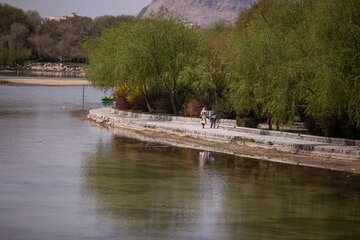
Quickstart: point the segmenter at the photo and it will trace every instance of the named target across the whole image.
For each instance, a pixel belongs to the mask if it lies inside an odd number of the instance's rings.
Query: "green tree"
[[[87,75],[92,84],[100,88],[105,89],[114,88],[126,84],[125,74],[127,74],[124,63],[126,57],[125,57],[124,53],[128,44],[127,35],[131,29],[131,23],[122,23],[116,28],[104,31],[100,38],[95,40],[91,39],[86,42],[85,47],[88,53],[88,68]]]
[[[164,89],[168,92],[174,113],[178,113],[177,93],[181,72],[192,63],[196,55],[197,48],[199,44],[199,35],[197,31],[174,18],[164,18],[157,16],[155,17],[141,20],[125,24],[121,24],[117,27],[107,31],[97,40],[92,45],[89,55],[89,76],[91,80],[96,86],[107,87],[115,87],[125,83],[130,87],[142,86],[144,96],[150,112],[151,110],[148,99],[148,91],[153,88]]]
[[[181,76],[181,81],[186,88],[188,101],[195,99],[198,103],[202,103],[202,105],[197,105],[198,109],[191,109],[196,111],[196,116],[197,116],[204,104],[212,107],[217,113],[218,117],[232,117],[231,115],[232,109],[227,99],[227,95],[229,83],[229,78],[226,71],[226,67],[223,58],[226,47],[226,40],[232,29],[230,25],[224,22],[218,22],[208,28],[200,30],[201,34],[201,43],[199,47],[198,55],[195,63],[188,67],[183,72]]]
[[[360,68],[360,1],[356,0],[336,0],[326,1],[322,0],[316,2],[309,18],[310,25],[309,30],[309,44],[311,48],[308,67],[312,70],[314,76],[310,80],[311,91],[307,96],[306,100],[307,104],[307,114],[324,119],[343,120],[355,124],[360,128],[360,83],[359,85]]]
[[[302,100],[302,94],[304,82],[304,77],[306,73],[301,63],[306,55],[303,49],[307,47],[303,44],[303,25],[304,21],[303,17],[306,7],[305,1],[261,1],[255,5],[252,9],[239,18],[237,30],[235,34],[229,38],[228,61],[228,71],[232,78],[230,97],[235,109],[239,112],[248,113],[254,113],[259,118],[266,117],[270,130],[274,121],[279,129],[279,124],[285,124],[292,121],[299,112],[299,104]]]
[[[21,24],[26,25],[27,21],[26,15],[25,15],[24,11],[20,9],[7,4],[1,4],[0,2],[0,36],[9,32],[11,27],[13,23],[17,23],[16,22]]]
[[[23,10],[16,8],[6,4],[0,4],[0,43],[1,47],[0,60],[0,64],[4,65],[8,65],[21,64],[28,57],[30,52],[28,44],[27,39],[30,33],[28,28],[28,24],[26,15]]]
[[[198,31],[192,27],[185,24],[176,18],[167,15],[165,16],[156,16],[153,18],[145,20],[147,31],[144,39],[147,43],[143,45],[146,46],[150,57],[148,63],[145,63],[150,71],[150,75],[155,77],[153,78],[157,85],[162,85],[169,94],[174,114],[178,114],[178,104],[177,99],[181,73],[188,67],[193,65],[196,61],[199,45],[200,47],[200,36]]]
[[[7,60],[8,50],[5,46],[4,43],[3,44],[0,40],[0,65],[6,65]]]

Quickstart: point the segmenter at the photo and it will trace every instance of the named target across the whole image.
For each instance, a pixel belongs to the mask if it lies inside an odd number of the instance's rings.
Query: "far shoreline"
[[[89,86],[91,85],[90,81],[84,78],[66,78],[38,77],[7,77],[1,76],[0,79],[0,83],[3,84],[13,85],[20,86],[81,86],[86,85],[84,86]]]

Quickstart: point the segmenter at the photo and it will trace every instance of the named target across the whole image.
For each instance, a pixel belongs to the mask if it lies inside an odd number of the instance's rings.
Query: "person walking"
[[[207,112],[205,108],[204,106],[200,114],[202,128],[204,128],[206,124]]]
[[[216,126],[216,114],[214,110],[211,110],[209,114],[210,122],[211,123],[210,128],[214,128],[215,130]]]

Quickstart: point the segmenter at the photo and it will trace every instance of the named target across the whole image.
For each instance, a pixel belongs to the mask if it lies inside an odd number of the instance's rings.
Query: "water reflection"
[[[360,236],[360,230],[354,227],[360,224],[360,194],[359,177],[342,173],[278,164],[195,150],[176,148],[156,143],[144,142],[121,137],[115,137],[109,142],[99,142],[97,151],[86,157],[83,177],[84,181],[83,197],[95,202],[94,208],[99,215],[106,219],[111,219],[113,228],[117,236],[129,239],[250,239],[337,239],[345,236],[349,240]]]
[[[247,239],[360,239],[360,176],[316,169],[278,164],[215,153],[201,153],[196,150],[172,147],[160,143],[156,136],[143,136],[142,132],[118,130],[121,136],[91,125],[81,119],[82,99],[82,87],[24,87],[0,86],[0,239],[46,240],[51,239]],[[85,108],[99,107],[103,93],[87,87],[85,97]]]
[[[197,219],[197,223],[200,227],[198,230],[199,234],[203,236],[210,236],[215,239],[223,238],[225,233],[220,234],[218,227],[210,227],[209,224],[216,226],[219,219],[225,219],[225,212],[223,211],[226,207],[224,205],[224,201],[226,197],[227,185],[227,178],[212,165],[215,163],[215,157],[213,152],[207,151],[199,151],[199,175],[200,189],[201,193],[199,201],[199,218]]]
[[[207,164],[209,165],[213,163],[215,159],[214,157],[214,153],[209,151],[200,151],[199,154],[199,164],[200,168],[202,168]]]
[[[183,150],[160,145],[124,139],[115,138],[109,146],[99,142],[99,151],[87,160],[87,171],[85,177],[87,185],[86,193],[96,193],[96,208],[100,213],[113,219],[115,228],[119,230],[119,235],[125,238],[130,236],[143,237],[157,236],[167,240],[181,229],[179,219],[186,220],[186,226],[192,222],[194,205],[197,197],[190,199],[186,197],[188,191],[192,192],[196,188],[197,182],[184,177],[184,173],[191,167],[179,163],[177,155],[182,155]],[[167,158],[164,153],[171,153]]]
[[[99,138],[110,138],[110,133],[105,133],[100,129],[91,127],[88,122],[81,119],[82,101],[82,87],[25,87],[0,85],[0,239],[44,240],[51,239],[57,240],[64,239],[98,239],[104,237],[111,232],[101,217],[90,216],[88,208],[82,209],[79,191],[81,186],[80,177],[81,168],[80,161],[84,152],[93,151]],[[102,92],[86,86],[85,109],[100,107]]]

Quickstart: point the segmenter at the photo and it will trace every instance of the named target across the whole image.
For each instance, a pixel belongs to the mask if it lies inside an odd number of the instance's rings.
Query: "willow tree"
[[[228,80],[229,80],[226,70],[225,63],[223,60],[223,55],[226,48],[226,40],[232,29],[231,25],[225,22],[216,22],[211,27],[201,30],[201,46],[199,46],[199,52],[195,63],[186,69],[181,76],[182,82],[184,82],[187,87],[187,98],[194,99],[199,103],[205,103],[212,106],[212,107],[217,113],[218,117],[234,117],[231,115],[232,111],[228,99],[226,99],[229,88]]]
[[[165,88],[169,95],[174,114],[178,114],[178,104],[177,100],[179,83],[181,74],[186,68],[194,64],[198,56],[198,50],[200,43],[200,36],[198,30],[188,25],[176,18],[165,16],[165,18],[157,16],[153,18],[145,19],[144,26],[145,30],[140,32],[145,36],[142,38],[145,42],[146,50],[150,56],[149,61],[143,63],[147,68],[150,76],[152,76],[157,85]]]
[[[237,30],[229,40],[228,59],[228,70],[232,79],[230,97],[235,109],[244,113],[254,112],[259,118],[266,117],[270,130],[274,121],[278,128],[280,124],[285,124],[292,121],[299,111],[297,107],[301,101],[301,94],[305,73],[306,71],[300,63],[305,56],[303,49],[306,46],[302,43],[303,31],[302,33],[303,18],[302,16],[305,11],[305,1],[292,1],[280,0],[278,1],[260,1],[249,11],[240,17]]]
[[[129,87],[134,86],[142,86],[144,96],[150,112],[151,108],[147,96],[148,89],[155,88],[165,88],[169,95],[174,114],[178,114],[177,101],[177,92],[179,83],[180,73],[194,61],[200,40],[197,30],[187,25],[181,21],[175,18],[167,16],[153,16],[153,17],[140,20],[133,22],[121,24],[117,27],[107,31],[97,40],[93,43],[89,43],[90,54],[89,55],[89,77],[94,85],[102,87],[115,87],[126,83]]]
[[[310,82],[311,91],[307,96],[307,111],[309,115],[324,119],[341,119],[357,125],[360,130],[360,42],[360,0],[320,0],[315,2],[309,20],[312,23],[309,28],[309,44],[311,47],[311,51],[309,55],[308,67],[313,71],[314,75]]]
[[[149,102],[148,95],[148,90],[150,87],[151,77],[144,62],[148,62],[148,53],[144,50],[148,49],[144,45],[142,30],[142,22],[138,22],[132,20],[121,22],[117,27],[106,30],[97,40],[89,40],[86,44],[89,54],[89,63],[88,76],[93,85],[103,89],[116,88],[122,87],[130,91],[136,92],[140,91],[143,95],[149,111],[150,113],[152,109]]]
[[[109,29],[103,32],[99,38],[94,40],[88,40],[85,45],[88,53],[88,61],[89,65],[88,67],[87,76],[93,85],[102,89],[114,88],[126,84],[126,78],[124,77],[126,73],[124,64],[126,63],[125,55],[129,37],[129,32],[132,28],[134,24],[133,22],[123,22],[115,28]]]

